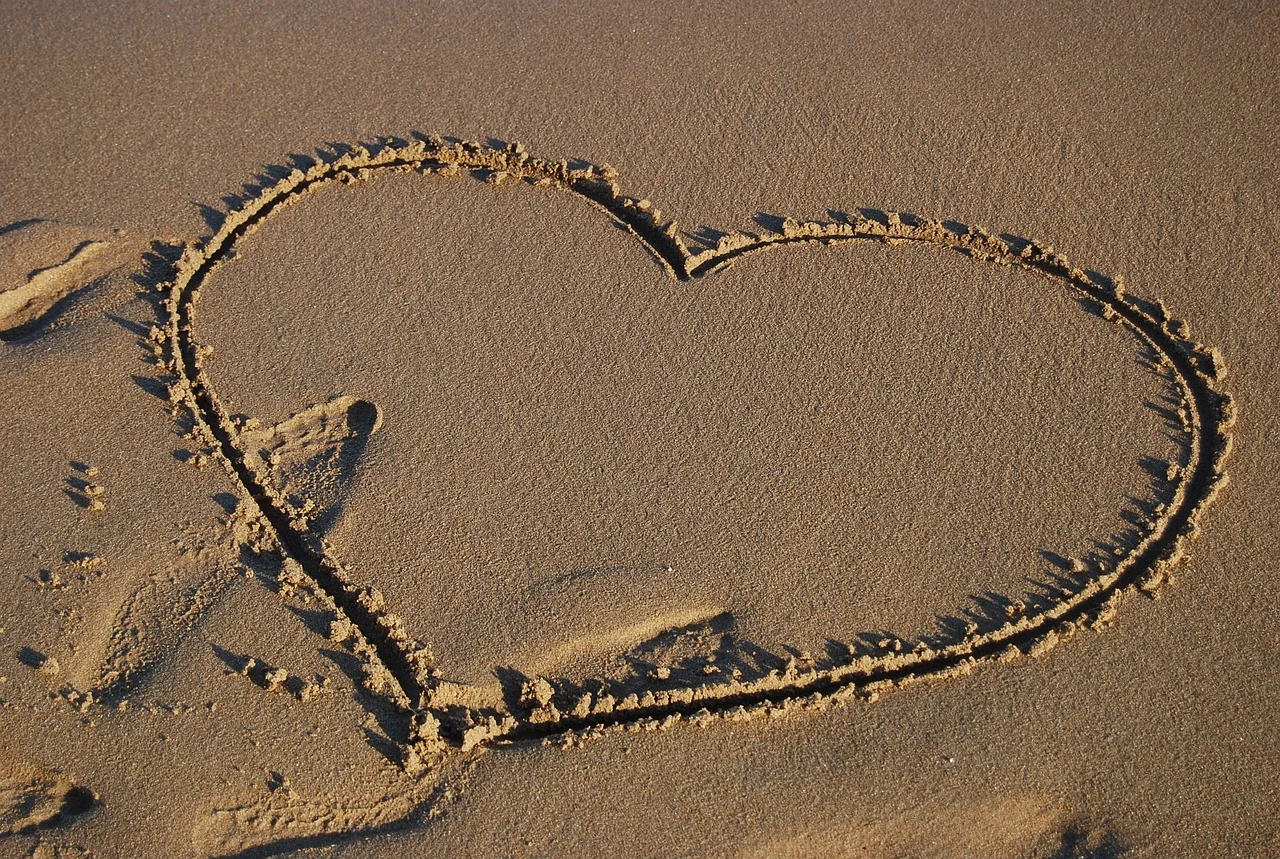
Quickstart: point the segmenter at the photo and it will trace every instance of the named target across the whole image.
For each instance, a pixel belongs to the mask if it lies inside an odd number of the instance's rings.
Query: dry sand
[[[1280,852],[1277,479],[1277,37],[1280,15],[1242,8],[902,6],[508,8],[135,6],[60,8],[6,3],[0,40],[0,498],[0,855],[503,855],[1064,857],[1264,855]]]

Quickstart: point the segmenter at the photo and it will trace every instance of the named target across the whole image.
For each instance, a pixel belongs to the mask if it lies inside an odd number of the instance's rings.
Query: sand
[[[1276,788],[1275,431],[1276,15],[1243,10],[855,7],[369,9],[44,8],[4,8],[0,265],[3,613],[0,628],[0,855],[441,855],[992,856],[1263,855],[1280,849]]]

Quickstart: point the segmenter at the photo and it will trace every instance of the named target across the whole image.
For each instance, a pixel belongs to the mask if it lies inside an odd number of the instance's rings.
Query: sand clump
[[[100,513],[106,510],[107,502],[107,487],[97,466],[88,463],[74,462],[70,464],[70,473],[66,481],[66,493],[77,506],[92,513]]]
[[[255,685],[269,693],[288,695],[303,703],[311,701],[320,695],[330,691],[330,680],[323,675],[316,673],[309,679],[293,675],[285,668],[255,657],[227,655],[224,660],[240,662],[239,669],[234,672],[248,679]]]

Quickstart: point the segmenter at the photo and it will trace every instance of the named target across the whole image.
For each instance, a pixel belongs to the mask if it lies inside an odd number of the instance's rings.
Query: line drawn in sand
[[[1172,318],[1163,303],[1130,296],[1119,280],[1081,269],[1038,241],[910,214],[864,210],[823,221],[780,220],[773,232],[715,234],[715,245],[690,249],[675,221],[667,221],[650,201],[622,194],[614,168],[533,158],[520,144],[489,145],[425,135],[325,154],[276,177],[226,213],[210,237],[185,246],[162,285],[164,324],[149,336],[171,378],[168,395],[176,416],[190,421],[190,437],[226,468],[262,541],[280,552],[285,579],[306,583],[336,616],[329,636],[363,659],[366,687],[407,716],[399,742],[402,765],[411,774],[428,770],[451,755],[512,742],[543,741],[571,745],[611,730],[652,730],[685,721],[701,724],[828,707],[852,700],[874,700],[890,689],[963,675],[984,664],[1040,655],[1085,629],[1100,629],[1111,621],[1125,595],[1139,590],[1156,596],[1199,528],[1200,515],[1224,485],[1236,405],[1223,388],[1225,369],[1220,352],[1193,340],[1187,323]],[[447,176],[471,175],[491,184],[516,183],[572,194],[629,230],[671,277],[686,282],[708,277],[752,254],[784,246],[845,243],[922,244],[953,250],[974,260],[1033,272],[1071,291],[1085,308],[1135,336],[1154,368],[1178,394],[1167,417],[1185,436],[1180,462],[1150,464],[1155,480],[1168,491],[1138,525],[1131,545],[1089,562],[1060,559],[1073,576],[1055,597],[1032,604],[1015,599],[1001,606],[1001,621],[982,630],[972,623],[947,639],[905,643],[889,637],[872,649],[815,660],[803,657],[750,671],[708,671],[700,681],[667,675],[650,688],[619,688],[600,680],[577,684],[517,677],[518,691],[505,705],[477,707],[455,696],[424,643],[414,640],[378,590],[360,581],[337,557],[316,521],[316,508],[282,481],[272,456],[289,453],[288,434],[243,423],[226,411],[205,364],[211,350],[198,339],[193,312],[218,263],[233,256],[236,245],[278,208],[334,185],[360,182],[392,172]],[[321,447],[331,442],[327,427],[353,425],[371,433],[381,420],[375,405],[345,397],[292,418]]]

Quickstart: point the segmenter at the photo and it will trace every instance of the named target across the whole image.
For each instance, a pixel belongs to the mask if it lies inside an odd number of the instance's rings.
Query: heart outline
[[[387,699],[412,716],[407,736],[401,738],[404,768],[412,771],[456,748],[466,751],[500,742],[573,737],[615,729],[651,728],[677,721],[783,712],[797,705],[821,708],[855,697],[873,699],[887,689],[969,673],[981,664],[1042,653],[1082,629],[1107,626],[1125,595],[1138,589],[1156,595],[1198,531],[1200,516],[1224,485],[1236,406],[1222,385],[1225,369],[1219,352],[1191,339],[1185,323],[1172,320],[1163,304],[1130,297],[1119,281],[1073,267],[1049,246],[1008,234],[995,236],[979,228],[902,213],[860,214],[828,222],[784,220],[778,233],[725,233],[715,247],[691,253],[673,221],[665,223],[650,202],[621,194],[613,168],[534,159],[518,144],[493,146],[432,136],[354,148],[293,169],[229,211],[210,237],[185,245],[163,290],[164,328],[153,328],[149,339],[162,350],[175,417],[186,410],[192,422],[191,436],[211,449],[284,557],[296,561],[339,620],[337,637],[360,656]],[[841,664],[798,671],[794,663],[752,681],[676,688],[622,702],[587,699],[587,707],[562,714],[552,702],[524,714],[484,713],[432,701],[442,681],[425,646],[411,638],[376,588],[358,583],[322,538],[308,530],[306,519],[245,456],[238,443],[241,429],[223,407],[202,364],[207,349],[194,336],[194,310],[207,277],[241,239],[279,207],[331,183],[360,181],[382,173],[406,171],[449,176],[468,171],[494,184],[510,179],[574,194],[627,228],[674,279],[694,280],[719,271],[746,255],[790,244],[858,241],[936,244],[976,259],[1033,271],[1065,285],[1151,349],[1178,388],[1188,453],[1171,498],[1133,547],[1061,600],[990,630],[940,647],[874,657],[865,654]]]

